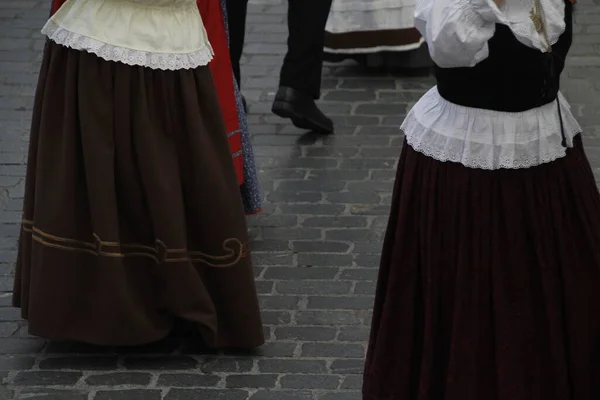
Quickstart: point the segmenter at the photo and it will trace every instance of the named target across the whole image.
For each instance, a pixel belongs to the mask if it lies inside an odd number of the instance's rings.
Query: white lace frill
[[[176,70],[189,69],[208,64],[214,55],[211,46],[206,46],[195,52],[184,54],[179,54],[159,53],[136,50],[117,46],[104,43],[88,37],[70,31],[57,25],[50,19],[42,31],[48,38],[58,44],[77,50],[83,50],[94,54],[103,59],[108,61],[119,62],[132,66],[144,66],[152,69],[169,70]]]
[[[526,168],[550,162],[565,156],[566,150],[561,144],[561,131],[556,101],[535,109],[517,113],[510,113],[464,107],[449,102],[442,98],[434,87],[412,108],[401,127],[405,134],[409,145],[415,150],[439,161],[460,163],[468,167],[488,170]],[[573,147],[573,138],[582,130],[572,113],[566,99],[559,93],[564,130],[568,147]]]
[[[119,62],[132,66],[141,66],[161,70],[174,70],[191,69],[208,64],[213,59],[213,51],[194,0],[176,0],[171,3],[167,0],[68,0],[46,24],[42,31],[52,42],[77,50],[86,51],[108,61]]]

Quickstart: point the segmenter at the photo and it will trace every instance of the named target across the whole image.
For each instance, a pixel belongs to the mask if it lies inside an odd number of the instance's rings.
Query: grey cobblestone
[[[111,349],[72,343],[49,343],[30,337],[18,311],[9,307],[23,192],[29,126],[43,39],[39,31],[48,14],[49,0],[7,0],[0,2],[0,362],[0,399],[73,400],[361,400],[360,387],[381,246],[389,212],[395,169],[404,138],[398,126],[411,105],[434,84],[432,78],[365,74],[362,69],[347,65],[325,65],[321,106],[336,121],[336,134],[324,137],[304,133],[269,112],[277,84],[277,73],[285,51],[286,9],[284,0],[250,0],[248,33],[243,72],[243,90],[251,108],[249,119],[265,201],[263,214],[249,218],[257,284],[268,343],[253,354],[210,354],[172,340],[138,348]],[[584,129],[589,159],[600,183],[600,0],[579,0],[576,16],[575,40],[563,79],[563,89]]]
[[[148,373],[122,372],[114,372],[116,373],[97,374],[91,375],[85,378],[85,383],[91,386],[145,386],[149,385],[152,379],[152,375]]]
[[[249,394],[247,391],[234,389],[171,389],[164,398],[166,400],[196,400],[200,399],[205,400],[246,400]]]
[[[231,375],[226,378],[226,387],[231,388],[273,388],[277,385],[278,375],[272,374],[258,374],[254,375],[246,374],[244,375]]]
[[[89,398],[89,394],[82,390],[75,390],[53,389],[42,388],[40,389],[28,389],[20,390],[19,395],[16,399],[21,399],[50,400],[86,400]]]
[[[48,371],[22,371],[17,373],[16,377],[12,381],[13,385],[20,386],[66,386],[75,385],[80,380],[83,375],[81,372],[70,372]]]
[[[94,400],[162,400],[162,394],[161,390],[135,389],[129,389],[127,390],[120,390],[104,391],[100,391],[95,395]]]
[[[280,383],[282,388],[287,389],[337,389],[340,382],[340,377],[332,375],[286,375],[281,378]]]

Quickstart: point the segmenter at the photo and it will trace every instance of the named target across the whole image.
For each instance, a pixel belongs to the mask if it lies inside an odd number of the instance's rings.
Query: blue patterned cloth
[[[242,134],[243,166],[244,182],[240,188],[246,214],[254,214],[261,211],[261,197],[253,150],[249,132],[246,114],[243,106],[241,93],[238,85],[232,72],[232,77],[234,84],[237,108],[240,127]],[[221,0],[221,6],[223,14],[227,36],[229,41],[228,20],[225,0]]]

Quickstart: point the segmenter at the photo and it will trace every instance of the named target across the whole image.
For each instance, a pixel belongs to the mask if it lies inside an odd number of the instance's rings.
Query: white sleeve
[[[415,10],[415,26],[420,32],[426,41],[433,61],[442,68],[465,67],[472,67],[487,58],[489,54],[488,41],[494,35],[495,27],[500,12],[492,0],[418,0]]]

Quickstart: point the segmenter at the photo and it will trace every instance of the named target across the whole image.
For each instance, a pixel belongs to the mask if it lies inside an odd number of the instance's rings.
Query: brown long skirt
[[[404,146],[397,173],[392,210],[383,251],[364,381],[364,400],[600,400],[600,197],[582,145],[581,137],[577,137],[575,147],[562,159],[529,169],[488,171],[467,168],[458,164],[439,162]]]
[[[162,71],[105,61],[89,53],[77,51],[48,42],[40,75],[33,117],[22,229],[14,292],[14,304],[20,308],[32,334],[50,339],[73,340],[102,345],[134,345],[156,341],[168,335],[176,319],[180,318],[194,322],[206,343],[212,347],[255,347],[263,344],[263,333],[249,252],[245,218],[218,101],[208,66],[192,70]]]

